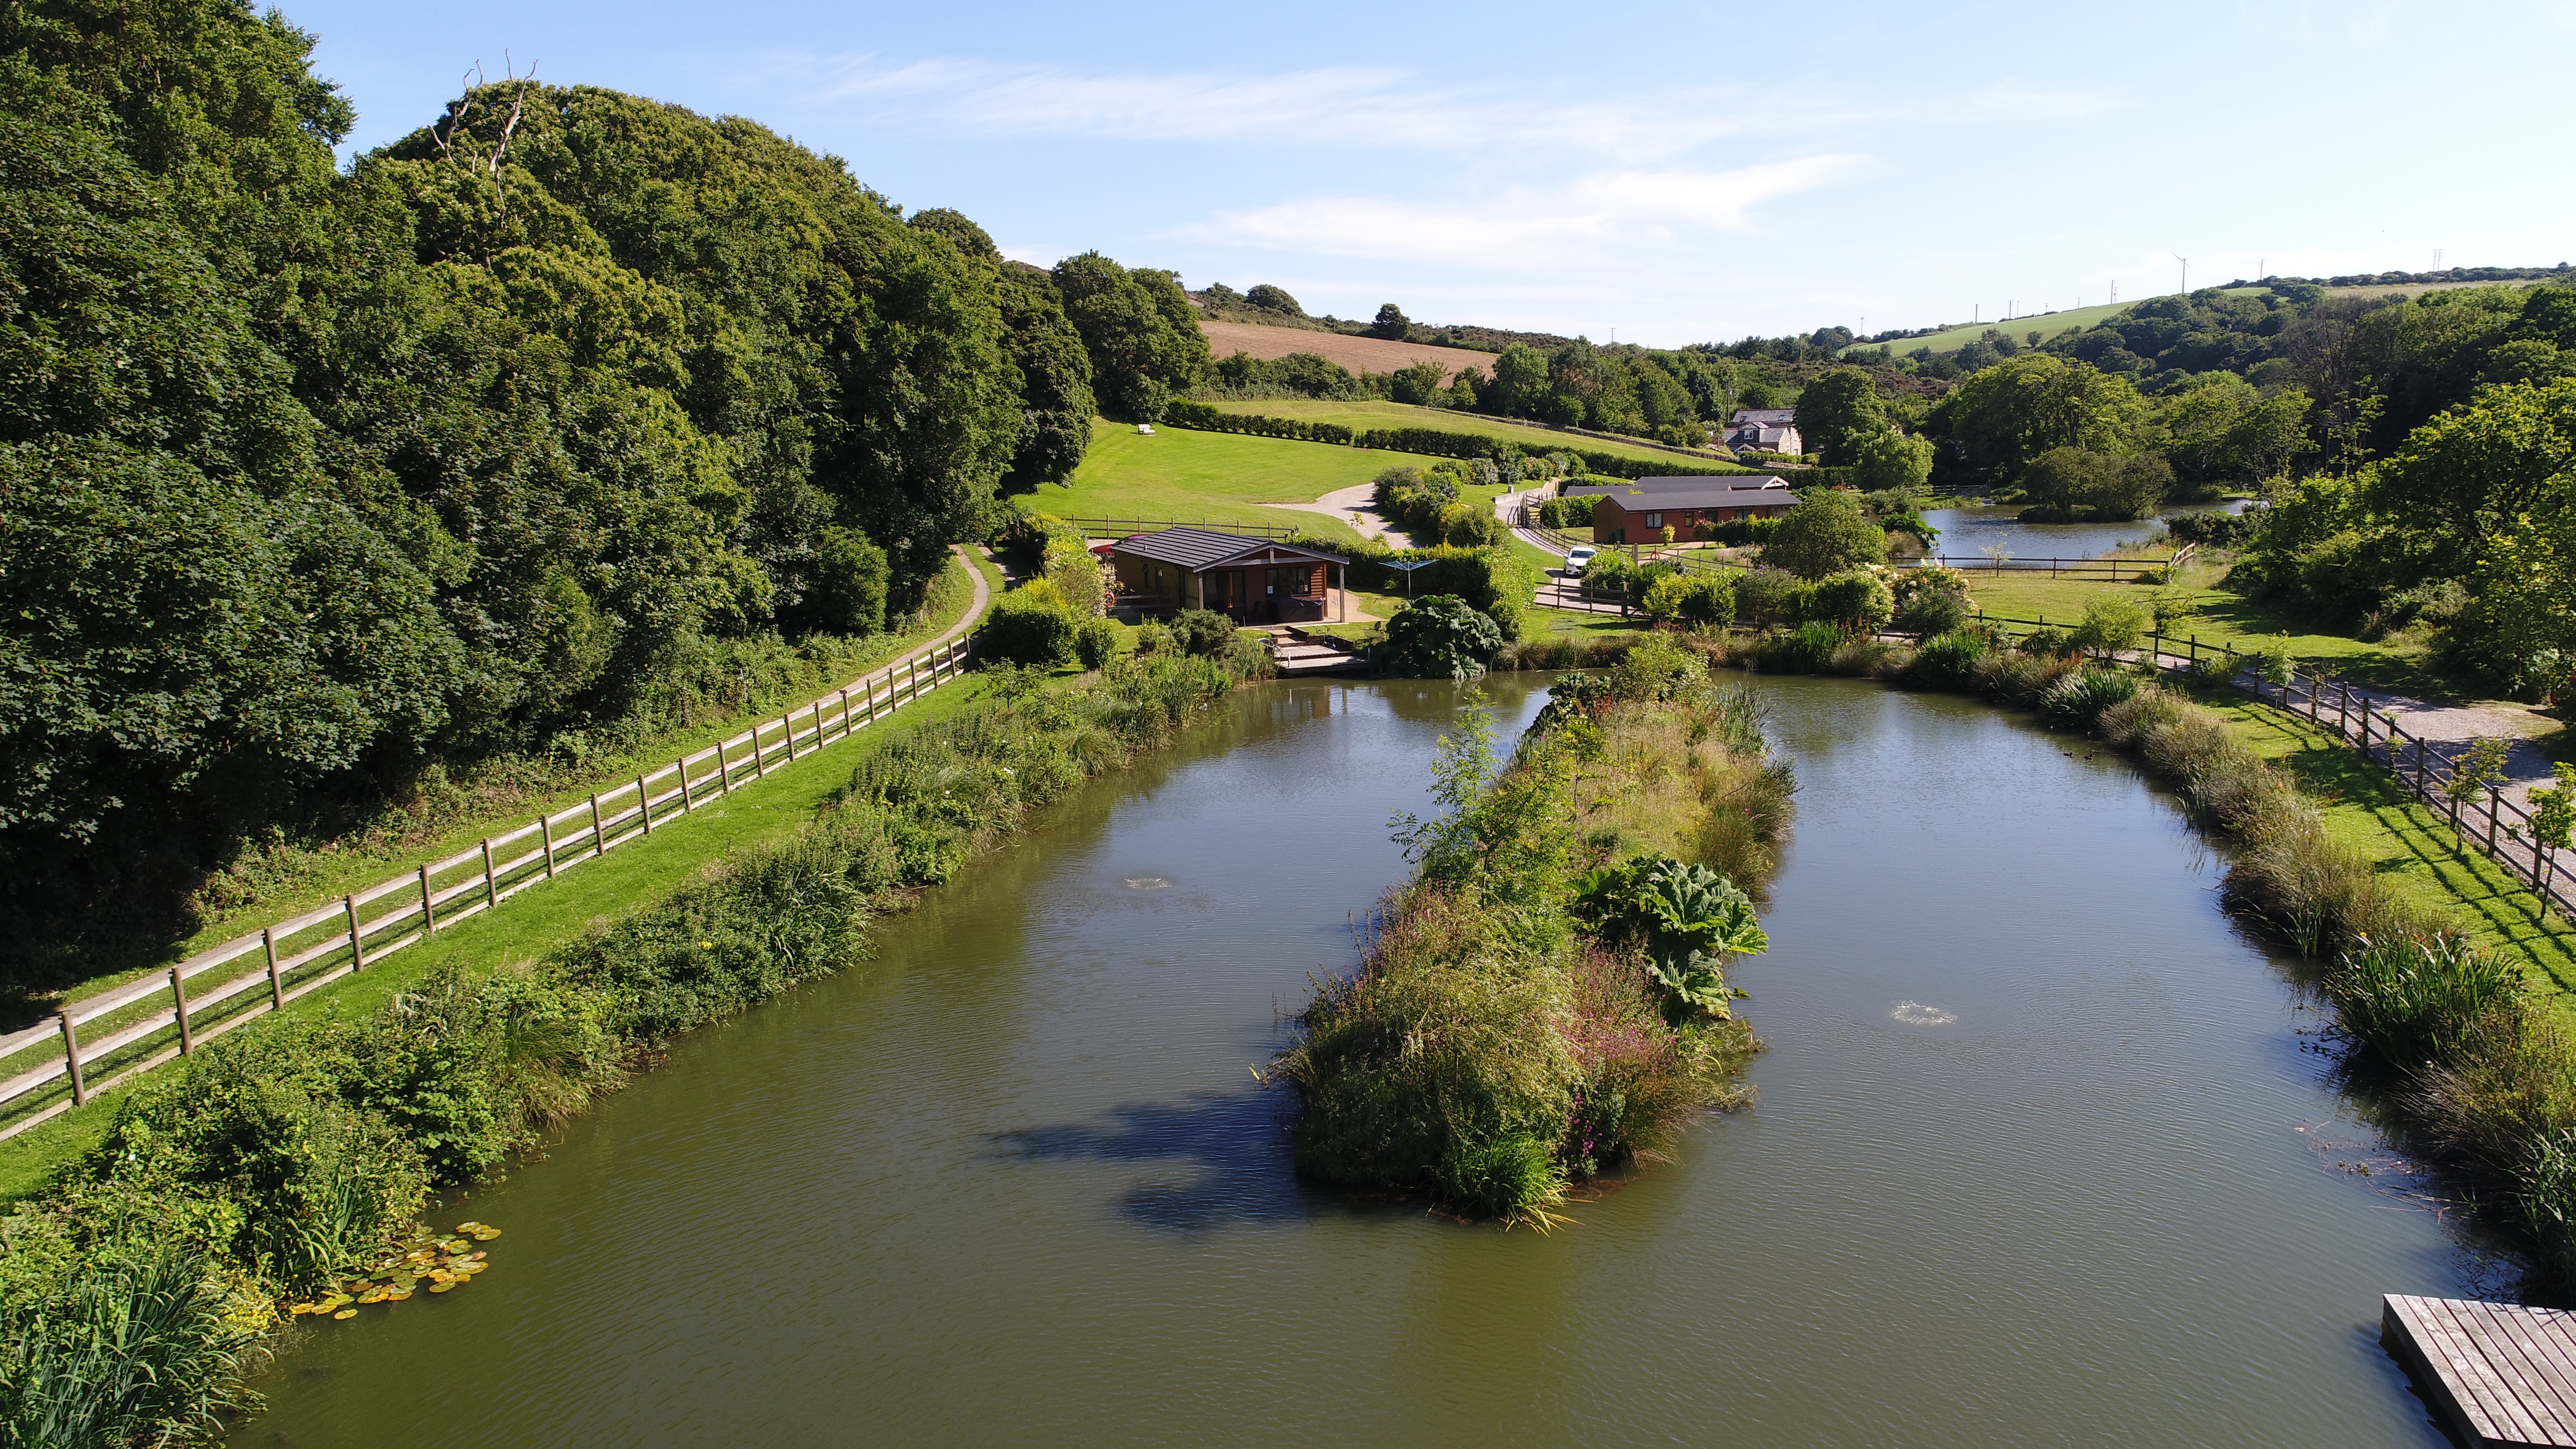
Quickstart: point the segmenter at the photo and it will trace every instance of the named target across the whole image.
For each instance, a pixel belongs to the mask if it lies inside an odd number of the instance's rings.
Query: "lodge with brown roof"
[[[1131,536],[1107,546],[1119,601],[1148,614],[1203,608],[1225,613],[1241,624],[1343,621],[1347,616],[1344,557],[1279,542],[1188,527],[1175,527]]]
[[[1714,540],[1716,526],[1727,522],[1781,516],[1797,503],[1787,481],[1777,476],[1664,476],[1606,485],[1569,485],[1560,490],[1563,497],[1596,497],[1592,519],[1593,539],[1596,544],[1658,543],[1665,528],[1673,528],[1675,542]]]

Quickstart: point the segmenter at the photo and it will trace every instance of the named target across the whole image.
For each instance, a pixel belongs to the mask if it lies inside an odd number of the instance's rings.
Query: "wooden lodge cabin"
[[[1243,625],[1346,620],[1345,558],[1280,542],[1188,527],[1174,527],[1121,539],[1107,548],[1120,602],[1153,614],[1201,608],[1224,612]]]
[[[1777,517],[1787,512],[1797,501],[1787,482],[1778,476],[1650,476],[1618,484],[1565,486],[1562,497],[1597,497],[1592,519],[1594,543],[1606,545],[1659,543],[1665,527],[1672,527],[1677,543],[1715,539],[1715,525],[1742,519]]]

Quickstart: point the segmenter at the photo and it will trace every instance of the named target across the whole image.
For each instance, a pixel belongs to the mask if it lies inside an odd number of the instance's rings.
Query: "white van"
[[[1579,576],[1583,574],[1590,563],[1597,555],[1597,549],[1589,546],[1579,546],[1570,550],[1565,558],[1564,571],[1568,576]]]

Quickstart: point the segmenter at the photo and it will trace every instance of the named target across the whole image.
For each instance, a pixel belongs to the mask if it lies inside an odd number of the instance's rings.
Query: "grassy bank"
[[[2213,689],[2214,706],[2134,672],[2074,655],[2023,652],[1962,630],[1913,647],[1867,638],[1822,651],[1792,646],[1795,635],[1705,640],[1703,647],[1729,663],[1807,672],[1823,669],[1921,687],[1976,692],[2035,712],[2054,727],[2093,732],[2140,761],[2230,853],[2224,891],[2234,911],[2311,962],[2307,984],[2333,1007],[2345,1074],[2393,1133],[2453,1177],[2485,1226],[2525,1251],[2534,1273],[2527,1292],[2558,1299],[2576,1292],[2576,999],[2564,989],[2576,964],[2576,934],[2354,753],[2330,747],[2285,718]]]
[[[1028,812],[1163,741],[1236,681],[1207,658],[1128,659],[1074,688],[1045,688],[1042,676],[1012,675],[943,718],[867,743],[804,802],[764,801],[785,829],[764,833],[744,810],[745,843],[718,862],[681,870],[642,906],[588,919],[554,943],[528,931],[536,914],[511,917],[509,936],[466,931],[366,983],[383,994],[370,1010],[345,997],[332,1012],[262,1019],[126,1093],[101,1131],[0,1222],[0,1420],[12,1443],[114,1444],[207,1439],[239,1405],[286,1297],[322,1290],[399,1256],[431,1192],[487,1173],[618,1081],[656,1043],[865,958],[867,925],[1013,832]],[[560,927],[579,917],[568,897],[548,917]]]
[[[1746,1101],[1739,1073],[1759,1044],[1730,1009],[1724,962],[1763,945],[1745,893],[1768,877],[1794,785],[1786,766],[1767,762],[1751,695],[1717,686],[1696,657],[1660,641],[1633,651],[1605,678],[1570,675],[1499,774],[1490,719],[1480,713],[1444,744],[1436,771],[1442,814],[1400,830],[1418,871],[1383,907],[1359,970],[1321,985],[1271,1074],[1299,1097],[1294,1152],[1300,1171],[1327,1181],[1421,1192],[1452,1212],[1544,1226],[1575,1184],[1623,1163],[1661,1156],[1692,1114]]]

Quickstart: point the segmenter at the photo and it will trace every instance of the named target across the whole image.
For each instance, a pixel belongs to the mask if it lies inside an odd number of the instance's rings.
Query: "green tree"
[[[1965,379],[1935,406],[1928,423],[1934,434],[1958,440],[1971,467],[2000,477],[2015,477],[2030,458],[2055,447],[2102,453],[2132,452],[2148,426],[2145,406],[2127,379],[2048,354],[2028,354],[1988,367]]]
[[[1514,342],[1507,345],[1495,360],[1493,381],[1480,395],[1480,404],[1485,411],[1503,416],[1524,418],[1536,416],[1542,399],[1548,394],[1549,366],[1547,355],[1523,343]]]
[[[1853,485],[1864,492],[1914,492],[1928,481],[1934,462],[1935,448],[1928,440],[1905,436],[1888,427],[1862,436],[1851,447],[1848,457]]]
[[[1170,272],[1125,268],[1094,251],[1059,262],[1052,273],[1068,314],[1090,354],[1094,385],[1102,405],[1115,416],[1139,422],[1158,421],[1171,399],[1198,385],[1210,368],[1207,338],[1197,325],[1195,308]]]
[[[1391,340],[1403,340],[1406,336],[1411,322],[1396,304],[1389,302],[1379,308],[1370,326],[1370,335]]]
[[[1274,312],[1293,317],[1304,317],[1302,308],[1296,299],[1282,288],[1267,283],[1254,285],[1245,294],[1245,303],[1256,309]]]
[[[1887,556],[1886,534],[1854,493],[1837,489],[1814,489],[1778,521],[1762,548],[1762,563],[1808,579],[1820,579],[1859,564],[1884,564]]]
[[[2478,563],[2498,534],[2522,532],[2526,517],[2555,512],[2576,478],[2576,378],[2546,385],[2512,384],[2483,388],[2469,405],[2437,416],[2415,431],[2399,450],[2364,473],[2363,498],[2370,510],[2394,521],[2431,551],[2434,571],[2455,575]]]
[[[1820,453],[1827,466],[1848,466],[1858,463],[1863,447],[1889,430],[1885,409],[1870,375],[1858,367],[1841,367],[1828,370],[1805,386],[1797,404],[1797,424],[1808,451]]]
[[[1390,390],[1393,401],[1414,405],[1436,406],[1447,400],[1442,386],[1446,369],[1438,361],[1425,361],[1397,369],[1390,377]]]

